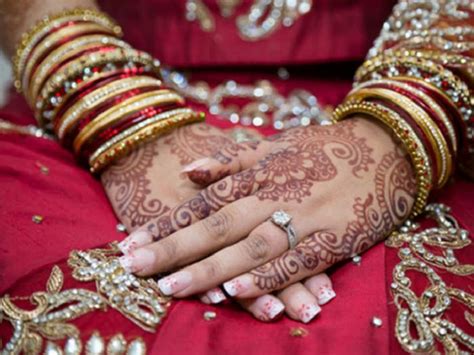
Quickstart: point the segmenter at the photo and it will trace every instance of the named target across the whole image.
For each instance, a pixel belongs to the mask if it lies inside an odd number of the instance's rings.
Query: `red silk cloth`
[[[312,11],[301,17],[289,29],[282,26],[267,37],[258,41],[244,41],[240,38],[235,22],[236,16],[247,13],[254,0],[242,0],[236,14],[229,18],[223,18],[220,14],[215,0],[203,0],[215,18],[216,26],[214,32],[205,32],[200,29],[197,21],[191,23],[185,19],[185,0],[139,0],[118,2],[114,0],[100,0],[101,7],[115,18],[124,26],[125,39],[129,41],[136,47],[151,53],[168,65],[184,67],[220,66],[233,65],[276,65],[320,63],[349,60],[358,60],[364,57],[378,34],[384,21],[390,13],[396,0],[314,0]]]
[[[214,66],[220,68],[194,74],[193,79],[204,79],[215,84],[225,79],[233,79],[240,83],[252,83],[258,79],[271,79],[283,95],[295,88],[304,88],[314,93],[323,104],[337,105],[349,89],[355,66],[350,64],[290,67],[291,80],[277,80],[275,67],[244,71],[226,70],[230,65],[309,63],[362,59],[389,12],[392,2],[333,0],[316,1],[312,13],[300,18],[292,28],[281,28],[267,39],[254,43],[244,42],[237,37],[234,21],[217,18],[219,33],[202,33],[198,25],[184,20],[184,1],[166,0],[139,0],[123,2],[104,0],[102,5],[123,25],[127,38],[137,47],[149,51],[167,64],[191,67]],[[121,331],[127,340],[140,336],[144,338],[150,353],[171,354],[319,354],[404,354],[394,336],[395,309],[390,294],[393,267],[398,263],[397,251],[380,244],[363,254],[360,266],[349,261],[332,269],[330,274],[337,295],[309,325],[303,325],[287,318],[270,324],[261,323],[232,303],[216,306],[207,306],[195,300],[173,301],[167,316],[154,333],[146,333],[114,310],[86,315],[73,322],[81,329],[81,337],[84,341],[97,329],[107,338]],[[91,288],[90,284],[80,283],[71,278],[66,262],[70,250],[94,248],[125,236],[114,229],[118,222],[109,204],[99,180],[77,165],[72,155],[55,142],[24,136],[0,134],[0,231],[0,295],[24,296],[43,289],[53,265],[58,264],[66,275],[64,289],[74,287]],[[474,232],[474,184],[456,178],[436,199],[453,207],[453,214],[465,228]],[[0,110],[0,117],[21,124],[33,123],[32,114],[21,97],[12,93],[8,106]],[[5,321],[0,327],[0,337],[3,345],[9,339],[10,331]],[[309,334],[302,338],[291,337],[290,330],[295,327],[304,327]],[[203,313],[208,310],[217,311],[217,318],[211,321],[203,320]],[[224,127],[232,126],[211,116],[207,122]],[[381,318],[383,326],[376,329],[371,323],[373,316]],[[32,223],[32,215],[44,215],[42,224]],[[38,163],[50,168],[50,175],[41,174]],[[458,257],[466,263],[469,253],[463,250]],[[453,281],[447,273],[442,275],[449,285]],[[463,316],[460,312],[450,320],[456,321]]]
[[[127,339],[143,336],[151,353],[170,354],[213,354],[217,353],[248,354],[354,354],[404,354],[394,336],[394,317],[396,311],[389,292],[393,268],[399,261],[396,250],[380,244],[363,254],[360,267],[350,261],[331,269],[330,274],[337,295],[310,324],[302,326],[309,332],[305,338],[290,337],[290,329],[303,325],[287,318],[271,324],[262,323],[232,304],[207,306],[196,300],[173,301],[167,316],[154,334],[145,332],[115,311],[102,312],[98,311],[80,318],[74,322],[81,330],[81,339],[86,339],[97,329],[107,338],[121,331]],[[23,296],[43,289],[53,264],[59,264],[66,276],[65,289],[74,287],[91,288],[90,284],[78,282],[72,279],[65,261],[71,249],[95,248],[125,236],[114,229],[118,222],[109,204],[99,180],[77,165],[72,155],[55,142],[31,137],[0,134],[0,200],[3,207],[0,211],[0,228],[2,235],[0,246],[0,294]],[[470,231],[474,231],[474,184],[459,179],[443,191],[438,199],[452,207],[456,218]],[[293,87],[301,87],[311,90],[325,103],[336,104],[349,88],[349,81],[326,81],[295,78],[287,82],[275,81],[280,92],[285,93]],[[32,123],[31,114],[21,98],[15,95],[6,108],[0,111],[0,117],[19,123]],[[0,336],[4,345],[10,334],[5,323],[0,326]],[[217,311],[217,319],[210,321],[203,320],[203,313],[209,310]],[[383,327],[375,328],[371,323],[373,316],[383,319]],[[36,214],[44,216],[43,224],[34,224],[31,217]],[[50,175],[43,175],[38,166],[38,162],[50,168]],[[458,255],[461,261],[468,261],[468,252],[464,251]],[[220,79],[222,75],[202,73],[203,77]],[[222,122],[210,116],[209,122],[222,126]],[[252,76],[242,76],[239,82],[249,81]],[[443,274],[443,278],[450,284],[449,274]]]

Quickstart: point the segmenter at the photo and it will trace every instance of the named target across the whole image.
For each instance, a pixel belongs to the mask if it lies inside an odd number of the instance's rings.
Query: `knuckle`
[[[216,260],[206,260],[201,262],[201,266],[203,274],[206,280],[214,280],[220,278],[220,275],[222,275],[222,269],[220,263]]]
[[[178,245],[175,239],[171,237],[172,238],[167,238],[162,241],[161,244],[161,248],[163,252],[165,258],[169,261],[175,261],[177,255],[178,255],[177,251],[178,247]]]
[[[245,242],[243,243],[244,253],[250,257],[254,261],[261,262],[269,259],[272,251],[272,247],[268,237],[262,234],[258,233],[249,236]]]
[[[210,216],[203,221],[203,225],[206,231],[211,238],[216,240],[220,243],[224,243],[228,237],[233,224],[234,217],[232,213],[226,210],[222,210]]]

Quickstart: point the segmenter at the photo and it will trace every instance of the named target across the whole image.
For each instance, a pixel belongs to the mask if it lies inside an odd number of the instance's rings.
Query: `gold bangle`
[[[84,73],[85,68],[92,66],[98,66],[110,63],[110,64],[127,63],[129,62],[136,63],[149,67],[149,70],[159,76],[160,72],[159,68],[160,63],[147,54],[133,49],[126,49],[119,48],[107,52],[95,54],[88,56],[81,57],[69,63],[63,67],[55,74],[48,78],[36,102],[36,117],[41,126],[46,121],[52,121],[60,107],[60,102],[57,103],[53,110],[45,114],[46,102],[50,100],[58,90],[60,90],[67,82]],[[93,76],[81,77],[84,81],[73,90],[68,92],[61,99],[62,103],[75,92],[88,83],[88,79],[96,79],[107,74],[101,73]]]
[[[370,86],[380,84],[393,85],[391,86],[397,87],[406,91],[422,99],[434,112],[438,116],[446,130],[448,134],[451,144],[450,144],[453,148],[453,152],[457,154],[457,150],[458,144],[457,139],[454,127],[445,112],[439,104],[428,95],[422,91],[415,88],[403,82],[397,80],[387,79],[383,79],[379,80],[373,80],[365,82],[358,86],[354,91],[367,88]],[[435,125],[437,124],[433,122]]]
[[[84,143],[90,139],[94,135],[120,120],[120,119],[126,115],[132,114],[148,107],[173,103],[184,103],[184,99],[176,93],[169,90],[153,90],[155,91],[148,92],[134,96],[114,106],[100,114],[85,126],[75,138],[73,144],[74,151],[77,155],[79,153]]]
[[[358,99],[350,99],[337,107],[333,112],[333,118],[336,123],[350,116],[357,114],[365,114],[381,122],[390,128],[396,136],[403,144],[412,161],[412,164],[415,170],[415,174],[417,183],[417,193],[411,213],[411,218],[422,212],[427,201],[432,184],[432,178],[429,166],[429,157],[423,145],[418,137],[409,124],[402,119],[397,113],[379,104],[371,102],[364,102]]]
[[[452,169],[452,158],[447,147],[447,144],[441,132],[425,111],[405,96],[390,90],[378,88],[371,88],[369,89],[365,89],[357,90],[348,95],[348,99],[355,97],[362,100],[371,97],[376,97],[394,103],[409,114],[417,123],[423,131],[428,139],[434,151],[438,169],[437,170],[438,179],[437,184],[437,188],[441,188],[448,180]]]
[[[109,99],[115,96],[123,93],[132,90],[149,86],[156,86],[157,88],[161,86],[162,82],[155,78],[147,76],[136,76],[128,78],[119,79],[103,86],[81,98],[72,105],[62,116],[58,118],[56,133],[59,139],[62,140],[70,127],[74,125],[76,121],[85,115],[91,110]]]
[[[27,93],[32,70],[38,64],[38,60],[43,57],[48,50],[59,43],[67,37],[85,35],[95,32],[107,32],[112,35],[113,31],[94,23],[81,23],[76,25],[62,28],[57,31],[52,33],[42,40],[33,50],[27,62],[21,78],[22,82],[22,90]]]
[[[206,116],[202,113],[195,113],[190,110],[190,113],[172,114],[168,112],[163,113],[170,115],[169,118],[164,119],[162,118],[153,123],[146,125],[131,135],[124,138],[97,156],[94,160],[90,160],[90,171],[93,173],[98,173],[111,163],[116,160],[120,159],[139,146],[156,138],[166,133],[170,130],[188,124],[203,121]]]
[[[36,98],[41,89],[42,85],[50,74],[51,69],[75,56],[81,52],[101,45],[113,46],[114,47],[126,49],[131,49],[130,45],[123,41],[114,37],[105,35],[86,35],[72,40],[60,46],[50,53],[37,67],[31,76],[30,82],[28,86],[23,85],[23,90],[30,104],[33,105]]]
[[[109,16],[104,13],[92,9],[76,8],[77,9],[68,10],[49,16],[48,16],[41,20],[29,30],[23,34],[19,44],[18,43],[13,62],[13,68],[15,80],[15,87],[21,92],[21,84],[20,77],[25,65],[25,63],[31,51],[44,36],[53,29],[59,27],[63,24],[70,21],[77,21],[94,22],[104,27],[111,29],[116,36],[122,36],[122,29]]]
[[[433,77],[424,80],[429,80],[431,84],[439,88],[447,84],[452,90],[447,90],[447,94],[450,99],[456,106],[458,111],[460,110],[458,106],[464,107],[466,112],[460,112],[466,122],[470,119],[469,109],[474,111],[474,103],[471,103],[469,89],[467,85],[449,70],[440,65],[433,62],[433,61],[418,57],[401,57],[381,55],[366,61],[357,71],[355,76],[356,84],[365,81],[385,77],[380,73],[387,69],[390,71],[385,76],[391,78],[403,75],[404,76],[419,78],[423,79],[419,70],[429,73]],[[403,66],[404,74],[398,71],[397,66]]]
[[[423,49],[419,49],[415,50],[411,49],[401,49],[397,50],[389,50],[384,52],[384,56],[388,56],[402,58],[418,58],[426,60],[430,60],[444,66],[466,66],[470,68],[474,69],[474,62],[470,57],[459,54],[447,53],[446,52]]]

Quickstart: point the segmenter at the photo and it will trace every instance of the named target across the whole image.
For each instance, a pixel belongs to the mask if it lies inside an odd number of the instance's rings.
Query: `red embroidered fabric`
[[[185,19],[185,0],[146,0],[122,1],[119,6],[115,0],[100,0],[101,7],[124,25],[125,39],[136,47],[152,54],[168,65],[183,67],[221,66],[232,65],[240,66],[301,64],[353,60],[364,58],[396,1],[392,0],[379,1],[375,0],[314,0],[312,11],[296,20],[293,26],[287,28],[282,26],[263,40],[256,41],[244,41],[240,38],[235,21],[236,17],[248,12],[253,0],[242,0],[235,15],[229,18],[223,18],[220,14],[215,0],[204,0],[216,22],[216,30],[212,32],[205,32],[200,29],[198,22],[190,22]],[[169,43],[179,43],[179,45],[166,45]]]
[[[390,290],[393,268],[399,261],[396,250],[379,244],[364,254],[360,266],[349,261],[333,268],[330,273],[337,296],[312,323],[304,326],[286,318],[270,324],[259,322],[233,304],[207,306],[195,300],[173,301],[167,316],[154,333],[146,333],[115,311],[97,312],[82,317],[74,322],[81,330],[81,339],[86,339],[97,329],[105,338],[121,331],[127,340],[140,336],[144,338],[150,353],[171,354],[336,354],[404,354],[394,335],[394,319],[396,310],[391,301]],[[115,230],[117,221],[99,181],[78,165],[71,154],[55,142],[31,137],[0,134],[0,231],[0,293],[21,296],[43,290],[52,266],[57,263],[66,274],[65,287],[91,288],[86,284],[71,279],[65,260],[72,249],[95,248],[125,236]],[[293,27],[280,29],[264,41],[253,43],[242,42],[237,36],[234,22],[218,18],[219,34],[204,34],[196,24],[184,21],[184,1],[164,0],[136,0],[128,3],[104,0],[103,5],[123,26],[129,40],[138,47],[151,52],[167,64],[185,66],[308,63],[362,59],[394,2],[331,0],[316,1],[312,13],[297,21]],[[350,88],[355,65],[348,62],[340,65],[302,66],[286,81],[277,80],[274,69],[240,72],[211,69],[194,74],[193,79],[205,79],[212,84],[231,78],[240,83],[251,83],[258,79],[271,79],[283,95],[295,88],[304,88],[314,93],[323,104],[337,105]],[[457,177],[434,199],[452,206],[454,215],[467,230],[474,231],[474,185]],[[0,117],[21,124],[33,123],[32,114],[21,97],[12,93],[8,105],[0,111]],[[4,345],[12,333],[5,322],[0,325],[0,339]],[[298,339],[289,335],[293,327],[304,327],[309,335]],[[456,254],[461,261],[467,262],[472,255],[472,247]],[[217,318],[210,321],[203,320],[203,313],[209,310],[217,311]],[[232,126],[211,116],[207,122],[221,126]],[[371,323],[374,316],[381,318],[384,325],[377,329]],[[38,162],[50,168],[49,176],[39,172]],[[41,224],[32,223],[32,216],[38,214],[45,218]],[[462,323],[462,312],[457,312],[451,319]],[[454,282],[449,275],[442,275],[447,283]]]

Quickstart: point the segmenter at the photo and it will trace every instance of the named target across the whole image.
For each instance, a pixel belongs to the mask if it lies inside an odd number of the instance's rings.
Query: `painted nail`
[[[147,249],[141,248],[143,249],[138,249],[133,251],[129,254],[127,254],[119,258],[119,262],[126,272],[135,273],[150,267],[154,264],[155,260],[155,254],[151,251]]]
[[[183,167],[183,168],[181,171],[181,173],[187,173],[192,171],[198,168],[207,164],[212,160],[208,158],[203,158],[198,160],[197,160]]]
[[[285,308],[284,304],[280,300],[275,297],[269,295],[265,295],[258,298],[256,302],[257,312],[262,312],[257,317],[264,321],[273,320],[283,312]]]
[[[227,299],[226,298],[226,297],[222,290],[219,288],[215,288],[206,292],[206,295],[209,299],[211,303],[216,304],[217,304]]]
[[[181,271],[161,279],[158,281],[158,285],[163,294],[167,295],[171,295],[176,293],[186,288],[191,284],[192,280],[192,273],[185,271]]]
[[[152,237],[148,231],[143,230],[139,230],[132,233],[126,238],[118,244],[118,248],[121,250],[124,255],[129,254],[133,251],[151,242],[152,241]]]
[[[320,288],[317,296],[319,305],[323,305],[327,303],[331,300],[336,297],[336,294],[334,290],[328,286],[322,286]]]
[[[235,296],[249,289],[250,285],[248,284],[248,280],[247,280],[243,278],[236,278],[223,284],[223,286],[227,293],[231,296]]]
[[[313,319],[316,315],[320,313],[321,309],[317,304],[305,304],[299,309],[298,314],[299,317],[302,322],[307,323]]]
[[[211,304],[211,300],[205,295],[202,295],[200,298],[201,302],[205,303],[206,304]]]

